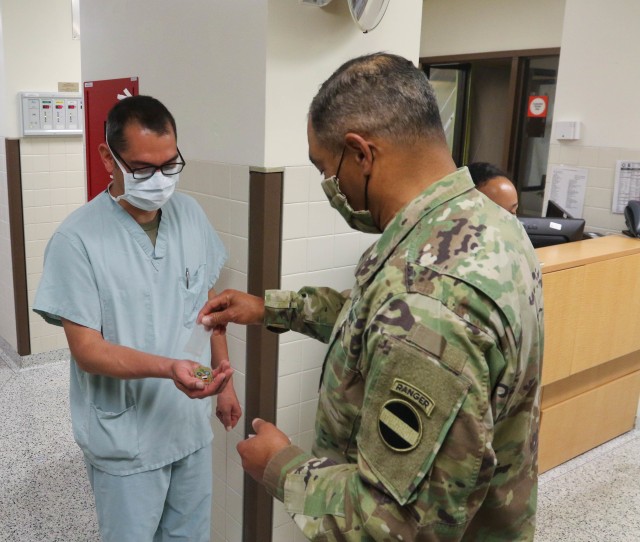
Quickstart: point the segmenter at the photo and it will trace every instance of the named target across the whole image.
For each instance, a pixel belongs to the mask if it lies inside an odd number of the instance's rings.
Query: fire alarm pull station
[[[81,94],[62,92],[20,92],[20,98],[23,136],[59,136],[82,135],[84,122],[83,99]]]

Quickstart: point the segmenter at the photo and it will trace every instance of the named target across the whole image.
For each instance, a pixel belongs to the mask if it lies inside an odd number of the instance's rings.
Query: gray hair
[[[309,117],[312,128],[319,142],[331,152],[339,153],[344,144],[345,133],[354,132],[365,136],[381,136],[397,143],[413,143],[421,139],[444,141],[444,134],[435,95],[425,73],[416,67],[408,60],[400,56],[384,53],[377,53],[359,57],[346,62],[325,81],[310,105]]]

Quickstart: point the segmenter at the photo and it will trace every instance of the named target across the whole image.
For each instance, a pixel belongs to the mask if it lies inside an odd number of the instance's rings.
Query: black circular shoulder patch
[[[419,414],[415,408],[408,402],[400,399],[393,399],[386,402],[382,407],[379,414],[378,425],[379,433],[384,444],[393,450],[399,452],[407,452],[413,450],[419,443],[422,437],[422,422]]]

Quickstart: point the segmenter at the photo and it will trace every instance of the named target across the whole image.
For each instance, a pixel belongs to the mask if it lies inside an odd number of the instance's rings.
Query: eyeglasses
[[[177,174],[181,172],[186,164],[186,162],[182,156],[178,148],[176,147],[180,161],[176,162],[165,163],[160,166],[146,166],[139,168],[135,168],[135,169],[128,165],[116,151],[110,148],[112,153],[122,164],[128,168],[134,179],[139,180],[145,180],[150,178],[159,170],[165,175],[169,176]]]

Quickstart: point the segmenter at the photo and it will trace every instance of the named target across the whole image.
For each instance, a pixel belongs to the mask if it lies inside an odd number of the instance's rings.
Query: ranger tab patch
[[[391,388],[392,391],[399,394],[408,399],[422,408],[427,416],[429,418],[435,406],[435,402],[424,392],[418,388],[399,378],[395,378]]]
[[[379,433],[384,444],[393,450],[399,452],[407,452],[413,450],[419,443],[422,437],[422,422],[419,414],[415,408],[408,402],[400,399],[393,399],[386,402],[381,408],[378,421],[378,427]]]

